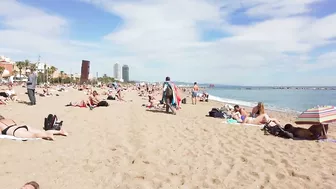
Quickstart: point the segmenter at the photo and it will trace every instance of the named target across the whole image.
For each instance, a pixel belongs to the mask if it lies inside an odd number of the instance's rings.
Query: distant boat
[[[210,84],[209,87],[210,88],[214,88],[216,86],[214,84]]]

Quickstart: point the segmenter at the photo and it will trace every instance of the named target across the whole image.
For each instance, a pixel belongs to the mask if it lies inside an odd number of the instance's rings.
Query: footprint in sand
[[[274,166],[276,165],[276,162],[274,160],[270,159],[264,159],[264,162]]]

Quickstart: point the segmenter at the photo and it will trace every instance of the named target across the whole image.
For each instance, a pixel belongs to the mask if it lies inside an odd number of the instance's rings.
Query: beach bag
[[[220,118],[224,118],[224,113],[220,111],[220,110],[216,108],[212,108],[212,109],[209,113],[209,117]]]
[[[99,107],[105,107],[109,106],[108,102],[106,101],[101,101],[96,105]]]
[[[263,131],[267,132],[272,135],[280,137],[289,139],[290,138],[294,138],[293,134],[284,130],[280,125],[270,126],[267,124],[265,124],[264,128],[261,130],[265,130]]]
[[[46,131],[51,130],[61,130],[61,129],[63,123],[63,121],[59,121],[56,115],[51,114],[50,113],[46,119],[45,117],[44,124],[44,128],[42,128]]]
[[[115,100],[115,97],[111,96],[109,96],[108,95],[107,100]]]
[[[181,103],[184,104],[186,104],[186,98],[182,99]]]

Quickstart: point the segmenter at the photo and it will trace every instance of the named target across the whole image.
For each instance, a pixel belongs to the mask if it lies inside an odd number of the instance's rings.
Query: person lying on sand
[[[276,124],[280,125],[280,123],[277,119],[273,118],[271,118],[266,114],[263,114],[259,115],[259,116],[255,118],[251,117],[246,117],[243,122],[244,123],[250,124],[254,124],[258,125],[267,123],[272,122]]]
[[[307,129],[306,128],[296,127],[290,124],[286,124],[284,128],[284,130],[293,134],[293,136],[300,139],[311,140],[326,139],[327,137],[328,128],[328,124],[323,125],[321,124],[312,125],[312,126]]]
[[[32,182],[29,182],[25,184],[23,184],[25,185],[20,188],[22,189],[40,189],[40,187],[38,183],[34,181],[30,181]]]
[[[67,132],[62,129],[59,131],[55,130],[51,130],[45,131],[39,130],[26,125],[20,125],[22,126],[17,125],[15,121],[10,119],[7,119],[0,115],[0,130],[2,135],[5,135],[12,136],[20,138],[40,138],[48,140],[54,140],[53,134],[54,135],[59,135],[68,136]]]

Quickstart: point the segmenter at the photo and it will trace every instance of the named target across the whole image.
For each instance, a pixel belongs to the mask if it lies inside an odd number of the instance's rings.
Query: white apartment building
[[[116,80],[120,80],[121,78],[121,71],[120,66],[117,62],[115,65],[114,63],[114,77]]]

